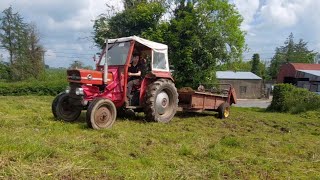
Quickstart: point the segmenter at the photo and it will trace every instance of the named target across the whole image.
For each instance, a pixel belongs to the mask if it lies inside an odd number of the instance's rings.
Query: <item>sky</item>
[[[32,22],[36,24],[38,28],[42,44],[46,50],[45,57],[45,63],[51,67],[67,67],[74,61],[80,61],[87,65],[94,66],[93,55],[100,51],[95,45],[92,39],[92,28],[94,19],[99,15],[107,12],[107,8],[106,3],[118,10],[123,10],[121,0],[41,0],[0,0],[0,12],[11,5],[14,11],[19,12],[26,22]],[[309,49],[320,52],[320,33],[317,32],[320,28],[320,0],[229,0],[230,3],[234,4],[244,19],[241,27],[246,33],[246,42],[248,49],[243,55],[245,60],[251,59],[253,53],[259,53],[262,60],[270,61],[274,53],[275,48],[282,45],[292,31],[297,42],[301,38],[308,43]],[[6,58],[6,53],[0,51]]]

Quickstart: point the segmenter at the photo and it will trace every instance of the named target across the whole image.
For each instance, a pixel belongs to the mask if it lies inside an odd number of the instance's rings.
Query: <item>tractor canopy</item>
[[[158,71],[169,71],[168,54],[168,47],[167,45],[155,42],[145,39],[135,36],[131,36],[129,37],[125,37],[114,39],[108,39],[108,46],[110,47],[116,44],[117,47],[126,46],[128,42],[133,41],[137,42],[151,49],[151,59],[152,69]]]

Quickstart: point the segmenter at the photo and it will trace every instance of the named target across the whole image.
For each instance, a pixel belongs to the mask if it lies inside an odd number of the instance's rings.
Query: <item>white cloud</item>
[[[106,3],[115,7],[116,10],[122,10],[122,0],[116,0],[109,1],[103,0],[67,0],[69,1],[61,0],[0,0],[0,10],[1,12],[6,8],[12,5],[14,11],[19,13],[27,23],[33,21],[37,26],[39,30],[41,38],[41,42],[47,51],[46,53],[45,60],[48,65],[52,67],[66,67],[70,65],[72,61],[77,60],[83,61],[87,65],[93,65],[92,56],[99,50],[95,48],[92,39],[92,31],[93,21],[99,14],[106,13],[107,9]]]
[[[261,7],[261,16],[263,20],[263,23],[268,25],[270,26],[274,26],[282,28],[289,27],[297,24],[299,20],[304,13],[306,13],[307,8],[312,1],[310,0],[268,0],[265,5]]]
[[[260,0],[234,0],[234,4],[235,4],[240,14],[243,16],[244,20],[243,24],[242,25],[242,29],[247,30],[248,30],[251,28],[251,24],[253,21],[256,13],[259,7],[260,2],[258,1]]]
[[[260,53],[261,57],[267,59],[273,56],[275,48],[282,45],[291,32],[294,34],[296,42],[297,41],[302,38],[304,41],[309,42],[309,49],[313,49],[320,52],[320,35],[317,30],[320,29],[320,16],[319,12],[320,8],[320,0],[260,0],[259,2],[247,0],[233,0],[233,2],[239,10],[240,14],[244,17],[244,21],[242,28],[247,31],[246,41],[250,50],[249,52],[245,54],[245,59],[250,59],[253,53]]]

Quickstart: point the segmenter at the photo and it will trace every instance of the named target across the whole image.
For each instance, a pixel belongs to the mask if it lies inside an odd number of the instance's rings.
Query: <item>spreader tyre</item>
[[[154,121],[164,123],[168,123],[174,116],[177,110],[178,104],[178,95],[177,90],[173,82],[167,79],[158,79],[158,80],[149,85],[147,91],[146,96],[146,100],[144,108],[144,112],[148,121]]]
[[[229,104],[225,102],[226,103],[221,104],[218,108],[218,116],[220,119],[224,119],[229,117],[230,113],[230,106]]]
[[[52,105],[52,112],[55,118],[58,119],[60,119],[69,122],[75,121],[80,116],[81,112],[81,108],[80,108],[69,103],[69,98],[68,94],[64,93],[61,93],[53,100]]]
[[[111,128],[116,119],[117,115],[117,110],[113,102],[108,99],[96,99],[91,102],[88,108],[86,116],[86,119],[88,126],[94,129],[100,129]]]

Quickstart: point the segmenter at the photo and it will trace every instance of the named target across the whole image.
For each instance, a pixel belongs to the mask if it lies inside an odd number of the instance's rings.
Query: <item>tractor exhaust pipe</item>
[[[104,71],[103,77],[104,81],[104,84],[107,84],[108,80],[108,65],[107,60],[108,62],[108,55],[107,57],[108,51],[108,39],[105,40],[106,45],[105,50],[105,56]]]

